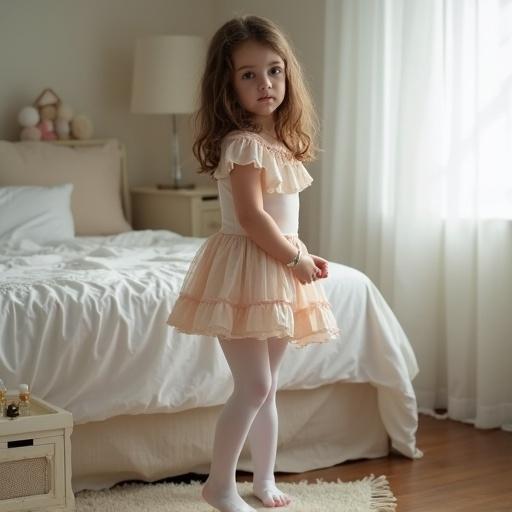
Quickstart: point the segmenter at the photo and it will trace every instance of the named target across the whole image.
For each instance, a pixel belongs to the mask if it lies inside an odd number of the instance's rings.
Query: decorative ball
[[[89,139],[92,137],[93,131],[92,123],[88,117],[84,115],[78,115],[72,119],[71,124],[71,129],[73,136],[77,139]]]
[[[54,121],[57,117],[57,108],[53,105],[44,105],[46,106],[41,107],[39,112],[42,120],[49,120]]]
[[[65,140],[70,139],[70,124],[68,120],[59,117],[59,118],[56,119],[55,124],[55,130],[60,141],[61,140]]]
[[[20,140],[25,141],[23,140],[32,141],[37,141],[41,140],[42,136],[42,134],[40,130],[37,126],[29,126],[24,128],[23,128],[20,134]]]
[[[73,117],[74,113],[71,107],[67,105],[63,104],[61,104],[58,109],[57,112],[57,118],[59,119],[63,119],[67,121],[71,121]]]
[[[40,121],[40,117],[39,113],[37,109],[31,106],[28,106],[21,109],[18,115],[18,122],[21,126],[26,127],[36,126],[39,121]]]

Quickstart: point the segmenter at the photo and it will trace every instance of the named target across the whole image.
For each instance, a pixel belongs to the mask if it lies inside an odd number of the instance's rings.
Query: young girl
[[[194,257],[168,321],[181,332],[217,337],[233,376],[234,390],[219,416],[216,427],[210,473],[202,491],[203,499],[222,512],[256,512],[238,495],[235,476],[238,458],[248,437],[253,464],[253,492],[267,507],[286,506],[292,499],[277,488],[274,476],[278,431],[276,396],[279,370],[288,342],[300,347],[336,338],[340,333],[319,279],[328,277],[328,261],[310,253],[298,236],[299,193],[314,181],[301,162],[313,157],[312,134],[317,121],[299,65],[284,35],[270,20],[254,16],[245,16],[226,22],[215,34],[210,43],[201,86],[201,104],[196,118],[199,128],[192,150],[202,166],[200,172],[210,172],[217,181],[222,218],[221,230],[208,238]]]

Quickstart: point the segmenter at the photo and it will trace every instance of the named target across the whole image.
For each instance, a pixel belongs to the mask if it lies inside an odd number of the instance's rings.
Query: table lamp
[[[186,185],[182,183],[182,175],[178,137],[176,125],[176,115],[191,113],[198,109],[197,105],[199,94],[199,83],[206,55],[206,46],[203,38],[197,36],[175,35],[154,35],[140,38],[136,40],[131,103],[131,112],[135,113],[158,114],[172,114],[172,160],[171,175],[172,181],[171,185],[160,184],[156,187],[173,189],[194,188],[194,184]]]

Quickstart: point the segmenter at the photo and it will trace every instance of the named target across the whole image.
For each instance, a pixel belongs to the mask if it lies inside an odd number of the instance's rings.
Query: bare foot
[[[203,487],[201,493],[204,500],[209,504],[221,512],[258,512],[243,500],[238,493],[237,489],[226,490],[225,488],[220,489],[211,483],[207,481]]]
[[[260,480],[255,482],[253,480],[253,492],[263,503],[267,507],[278,507],[285,506],[291,503],[292,499],[286,494],[280,491],[275,484],[275,480]]]

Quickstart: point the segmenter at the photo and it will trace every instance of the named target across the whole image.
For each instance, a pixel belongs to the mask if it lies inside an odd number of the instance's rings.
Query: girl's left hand
[[[328,276],[328,261],[318,256],[317,256],[310,254],[310,256],[313,260],[315,264],[319,269],[319,272],[317,272],[317,278],[327,278]]]

